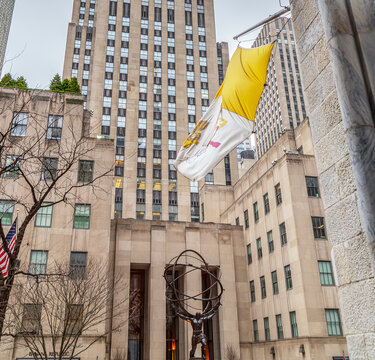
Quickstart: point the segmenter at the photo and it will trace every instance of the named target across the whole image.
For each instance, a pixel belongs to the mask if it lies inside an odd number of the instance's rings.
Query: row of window
[[[29,113],[23,112],[14,113],[12,121],[11,131],[10,132],[11,136],[21,137],[25,137],[26,135],[27,126],[29,117]],[[62,131],[63,120],[63,116],[57,115],[49,115],[47,125],[46,138],[49,140],[60,140]]]
[[[284,265],[284,270],[286,290],[291,290],[293,287],[292,277],[290,265],[286,265],[285,267]],[[277,272],[273,271],[271,274],[273,294],[275,295],[279,294],[279,288],[277,276]],[[267,297],[265,276],[261,276],[260,278],[260,282],[261,298],[263,299]],[[250,286],[250,294],[251,302],[256,302],[255,284],[253,279],[249,284]]]
[[[58,158],[42,158],[41,175],[41,179],[46,181],[50,181],[55,180],[58,176]],[[78,173],[77,182],[87,184],[93,182],[94,166],[94,161],[88,160],[79,160],[78,167]],[[19,174],[20,167],[22,160],[19,156],[13,155],[7,155],[6,158],[5,165],[6,171],[3,176],[6,178],[18,178]]]
[[[305,176],[306,181],[307,191],[309,197],[318,197],[320,196],[319,192],[318,179],[317,177]],[[282,202],[282,197],[280,183],[275,186],[275,193],[276,205],[280,205]],[[266,216],[270,211],[269,195],[267,193],[263,195],[264,212]],[[258,202],[253,203],[253,209],[254,221],[255,223],[259,221],[259,211]],[[245,229],[249,228],[249,221],[248,210],[244,210],[244,219]],[[235,222],[239,222],[239,220],[237,221],[238,217]]]
[[[78,229],[89,229],[90,225],[91,204],[75,204],[73,224],[73,228]],[[48,202],[44,202],[41,207],[38,211],[35,216],[35,220],[34,227],[51,227],[52,222],[53,210],[53,203]],[[6,200],[0,200],[0,217],[3,225],[11,225],[12,223],[14,208],[14,202]]]
[[[311,217],[314,236],[315,239],[326,239],[324,224],[324,217]],[[285,246],[287,243],[287,237],[285,221],[279,225],[280,240],[281,246]],[[274,253],[274,243],[273,234],[272,230],[267,232],[267,240],[269,253]],[[261,259],[263,256],[262,244],[261,237],[256,239],[257,255],[258,259]],[[252,255],[251,244],[247,244],[247,256],[248,264],[252,264]]]
[[[48,250],[32,250],[30,256],[29,269],[29,273],[35,275],[44,275],[46,274],[48,255]],[[87,260],[87,252],[71,252],[70,257],[70,275],[75,278],[84,278],[86,272]]]
[[[331,336],[342,336],[342,330],[340,318],[338,309],[325,309],[325,315],[327,327],[328,335]],[[298,338],[298,329],[296,313],[297,312],[293,311],[289,313],[289,317],[291,332],[291,338]],[[284,334],[283,323],[281,314],[277,314],[275,317],[275,322],[277,335],[277,339],[284,339]],[[263,318],[264,334],[264,340],[267,341],[271,340],[270,326],[270,322],[268,317]],[[254,342],[258,342],[260,340],[259,333],[258,324],[258,320],[253,320],[253,334]]]
[[[335,286],[334,280],[331,262],[329,261],[318,261],[318,266],[320,277],[320,281],[322,286]],[[291,268],[289,264],[284,267],[284,273],[286,290],[291,290],[293,287]],[[279,286],[278,281],[277,272],[276,270],[271,273],[272,288],[273,295],[279,295]],[[265,299],[267,295],[266,288],[266,284],[265,277],[261,275],[260,280],[261,299]],[[255,284],[253,279],[249,284],[250,286],[250,294],[251,302],[256,302]]]

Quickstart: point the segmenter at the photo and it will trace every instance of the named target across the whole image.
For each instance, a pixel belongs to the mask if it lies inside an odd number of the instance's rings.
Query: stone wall
[[[9,33],[11,21],[13,13],[14,6],[15,0],[0,0],[0,74],[1,72],[4,60],[6,49]]]
[[[336,88],[337,78],[333,62],[331,60],[317,0],[291,0],[292,16],[296,43],[301,66],[302,85],[305,93],[315,152],[328,231],[328,236],[333,246],[333,259],[335,263],[344,331],[346,335],[351,360],[369,359],[375,357],[375,283],[371,265],[371,253],[361,221],[358,200],[358,193],[354,177],[347,137],[347,131],[343,119],[343,109],[338,97],[343,95]],[[335,1],[330,1],[328,6],[334,6]]]

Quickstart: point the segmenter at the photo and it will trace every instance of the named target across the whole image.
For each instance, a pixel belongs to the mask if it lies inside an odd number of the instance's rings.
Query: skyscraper
[[[15,0],[0,0],[0,74],[2,69],[6,50],[9,33],[13,12],[14,8]]]
[[[219,86],[219,71],[224,72],[218,68],[218,53],[215,36],[213,0],[183,1],[176,2],[168,0],[81,1],[75,0],[72,21],[69,25],[63,77],[77,77],[82,87],[86,108],[92,111],[91,132],[102,138],[115,139],[116,145],[115,166],[114,216],[148,219],[199,221],[199,204],[198,183],[191,182],[176,172],[173,164],[177,151],[189,132],[194,129],[196,122],[207,109]],[[236,177],[237,166],[234,153],[231,167],[229,156],[214,169],[214,183],[223,185],[231,183],[231,177]],[[227,59],[220,62],[227,64]]]
[[[306,117],[306,113],[298,62],[294,40],[292,25],[288,18],[280,18],[272,22],[265,25],[262,29],[254,43],[253,47],[259,46],[277,40],[277,43],[271,57],[268,69],[267,78],[267,85],[260,100],[255,120],[256,126],[256,141],[257,157],[260,158],[276,141],[286,129],[292,129],[298,126],[302,120]]]

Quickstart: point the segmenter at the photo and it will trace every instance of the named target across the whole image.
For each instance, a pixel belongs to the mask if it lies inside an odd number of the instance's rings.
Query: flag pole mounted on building
[[[193,181],[197,181],[201,179],[210,171],[231,151],[252,134],[258,103],[266,84],[267,69],[274,42],[264,46],[248,49],[238,47],[229,63],[224,80],[208,110],[197,124],[195,128],[184,142],[178,154],[174,165],[181,174]],[[251,31],[257,27],[278,17],[287,12],[290,8],[285,8],[272,16],[234,37],[235,39]]]

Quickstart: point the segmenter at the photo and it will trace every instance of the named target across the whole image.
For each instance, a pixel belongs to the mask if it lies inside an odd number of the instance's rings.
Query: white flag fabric
[[[219,90],[210,106],[195,128],[182,145],[174,164],[178,171],[192,181],[198,181],[216,166],[225,156],[252,133],[257,106],[265,85],[267,68],[273,44],[270,44],[259,48],[247,49],[238,48],[234,54],[228,66],[225,78]]]

